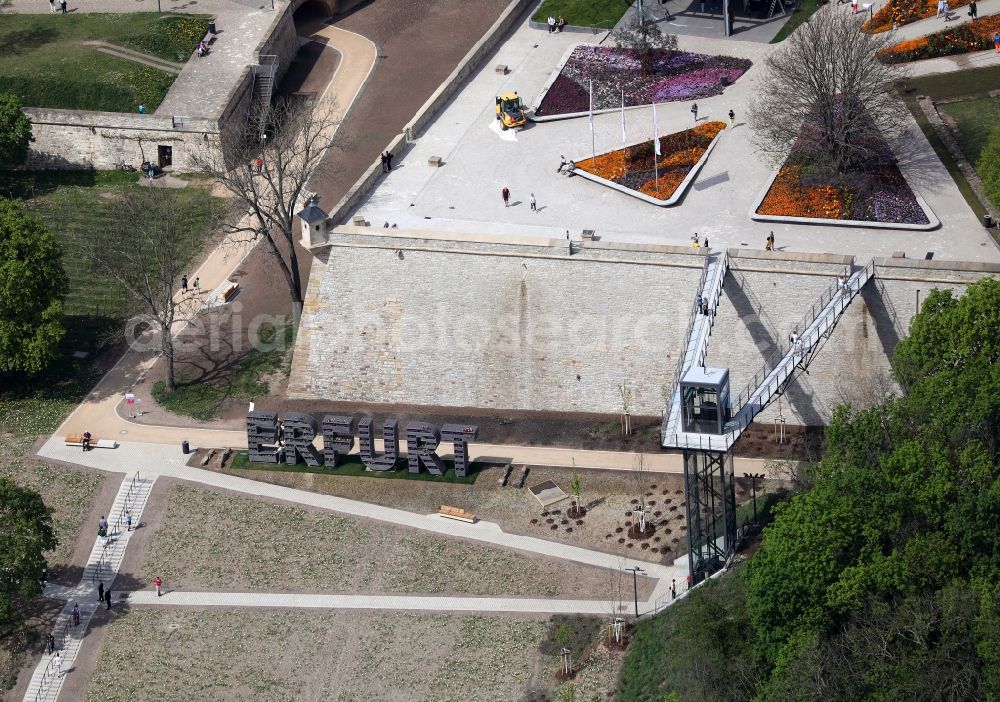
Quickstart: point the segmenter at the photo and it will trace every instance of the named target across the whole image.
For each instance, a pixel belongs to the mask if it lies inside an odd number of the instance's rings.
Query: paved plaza
[[[561,154],[577,160],[591,156],[591,138],[587,117],[530,124],[520,131],[500,132],[494,118],[494,96],[515,89],[531,106],[567,51],[576,43],[600,40],[578,33],[548,34],[525,25],[520,26],[398,161],[393,170],[343,223],[350,223],[352,215],[361,213],[370,225],[471,233],[499,234],[510,237],[541,236],[579,239],[582,230],[591,229],[607,241],[687,245],[695,231],[714,248],[739,247],[762,249],[769,230],[775,232],[777,250],[803,252],[852,254],[863,260],[903,250],[909,258],[985,261],[1000,261],[1000,251],[981,226],[914,121],[904,109],[906,134],[894,144],[905,176],[942,222],[940,229],[923,232],[815,225],[757,223],[750,220],[750,209],[774,175],[776,165],[766,160],[751,141],[751,128],[745,121],[747,102],[756,91],[764,88],[763,62],[775,46],[748,42],[680,36],[680,49],[752,59],[754,66],[722,95],[699,100],[699,118],[725,120],[729,109],[736,111],[736,128],[726,132],[679,206],[659,208],[584,179],[557,174]],[[621,147],[621,116],[612,112],[594,117],[596,153]],[[674,102],[656,107],[661,135],[691,127],[690,102]],[[652,110],[645,107],[626,110],[626,131],[630,144],[652,137]],[[512,206],[505,209],[499,193],[506,185],[511,191]],[[530,192],[536,195],[539,212],[528,209]],[[498,76],[493,67],[505,63],[512,72]],[[443,159],[440,169],[427,165],[433,155]],[[820,10],[824,12],[849,11],[835,5]]]

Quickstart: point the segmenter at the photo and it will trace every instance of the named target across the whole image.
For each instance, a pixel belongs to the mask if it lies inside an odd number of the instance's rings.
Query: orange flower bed
[[[660,137],[660,156],[655,158],[652,140],[579,161],[575,164],[578,169],[660,200],[669,200],[690,171],[704,155],[711,142],[726,126],[724,122],[714,121],[698,125],[690,129]]]
[[[757,211],[760,214],[777,216],[840,219],[844,209],[844,202],[840,190],[832,186],[802,186],[801,181],[801,168],[796,165],[785,165],[780,170],[772,185]]]
[[[937,0],[890,0],[861,26],[863,32],[875,34],[883,32],[923,19],[935,16],[937,12]],[[970,0],[955,0],[949,3],[949,7],[953,9],[968,4]]]
[[[993,45],[993,38],[1000,29],[1000,15],[990,15],[915,39],[900,42],[879,52],[877,57],[885,63],[897,63],[967,53],[990,49]]]

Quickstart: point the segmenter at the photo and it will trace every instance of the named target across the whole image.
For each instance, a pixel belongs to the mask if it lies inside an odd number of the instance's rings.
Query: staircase
[[[124,556],[131,533],[127,530],[125,514],[126,509],[131,513],[133,527],[138,526],[154,481],[141,479],[138,473],[124,480],[107,515],[109,525],[107,537],[97,537],[80,582],[74,589],[60,593],[69,597],[59,616],[53,635],[56,640],[56,649],[62,657],[62,671],[68,671],[72,666],[92,616],[100,605],[97,601],[97,582],[103,582],[107,588],[112,586]],[[55,669],[54,656],[46,653],[36,667],[23,698],[24,702],[54,702],[58,697],[65,677]],[[80,607],[80,625],[72,625],[72,610],[75,604]]]
[[[690,368],[703,366],[707,354],[708,344],[715,318],[724,280],[729,267],[728,254],[724,252],[714,258],[708,257],[698,287],[698,295],[708,302],[708,314],[704,315],[699,308],[697,297],[693,302],[689,315],[688,331],[682,344],[682,354],[677,365],[671,387],[670,403],[665,410],[661,436],[665,443],[667,436],[680,432],[681,401],[680,396],[680,380]]]
[[[278,64],[277,56],[273,55],[260,55],[258,65],[254,66],[255,92],[260,106],[266,106],[270,105],[274,87],[274,83],[277,72]]]
[[[829,337],[844,312],[861,290],[875,275],[874,260],[850,276],[841,290],[836,284],[827,289],[795,328],[798,339],[781,346],[754,376],[737,398],[730,401],[730,420],[726,425],[726,433],[720,435],[694,433],[680,431],[680,408],[679,387],[675,391],[662,443],[664,448],[682,448],[715,451],[728,451],[753,420],[776,396],[780,395],[797,371],[806,369],[819,349],[823,340]]]

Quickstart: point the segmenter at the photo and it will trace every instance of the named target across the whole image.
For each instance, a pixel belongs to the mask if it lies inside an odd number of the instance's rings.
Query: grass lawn
[[[1000,126],[1000,98],[992,98],[986,97],[939,105],[938,109],[952,117],[958,126],[957,139],[960,147],[968,160],[973,164],[977,163],[980,155],[988,140],[991,133]]]
[[[159,105],[174,79],[173,75],[142,64],[104,54],[84,42],[101,40],[173,61],[185,62],[206,30],[208,16],[181,16],[152,13],[112,14],[89,13],[47,14],[5,15],[0,30],[0,91],[15,92],[26,106],[105,111],[132,112],[142,103],[151,112]]]
[[[630,0],[544,0],[539,8],[533,15],[531,19],[537,22],[545,23],[550,15],[557,18],[562,16],[568,25],[611,29],[622,17],[631,4]]]
[[[990,67],[926,76],[910,79],[908,84],[913,93],[928,96],[935,100],[952,97],[969,96],[987,96],[990,91],[1000,89],[1000,66],[990,66]]]
[[[406,459],[399,459],[394,471],[368,471],[360,456],[354,454],[344,457],[336,467],[319,466],[312,467],[301,464],[296,465],[255,463],[248,460],[246,451],[240,451],[233,455],[230,468],[236,469],[304,473],[312,473],[371,478],[413,480],[421,480],[446,483],[474,484],[481,470],[493,464],[477,461],[473,461],[469,466],[468,475],[464,477],[455,476],[453,461],[442,460],[448,468],[444,475],[436,476],[426,472],[415,474],[408,472]]]
[[[244,402],[269,395],[270,389],[266,377],[276,371],[287,375],[290,368],[294,331],[291,326],[278,329],[272,328],[261,331],[261,340],[266,344],[272,344],[279,333],[284,339],[272,349],[264,350],[253,348],[237,363],[234,371],[214,380],[199,380],[187,383],[178,379],[175,392],[166,393],[164,380],[156,381],[152,391],[153,397],[160,406],[175,414],[206,421],[213,419],[217,416],[220,408],[229,400],[238,400]]]
[[[803,0],[793,11],[791,15],[770,43],[779,43],[785,39],[799,26],[807,21],[819,8],[819,0]]]

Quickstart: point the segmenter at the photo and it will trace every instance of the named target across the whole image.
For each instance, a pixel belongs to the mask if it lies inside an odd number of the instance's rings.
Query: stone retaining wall
[[[592,242],[572,256],[565,241],[473,236],[434,232],[394,231],[388,235],[361,227],[339,227],[314,263],[301,328],[297,339],[290,383],[292,397],[344,401],[616,414],[622,408],[618,387],[623,382],[635,392],[633,412],[658,416],[663,405],[662,386],[670,382],[704,262],[704,249]],[[1000,265],[881,258],[876,277],[848,309],[812,363],[757,420],[771,423],[779,414],[790,424],[823,425],[841,402],[866,403],[888,384],[889,359],[920,303],[934,287],[947,287],[960,294],[971,280],[1000,275]],[[731,393],[738,394],[771,352],[854,260],[850,256],[733,250],[706,364],[730,369]]]
[[[133,114],[34,108],[24,108],[25,113],[31,121],[34,138],[25,167],[38,169],[93,168],[112,169],[121,161],[132,162],[137,168],[143,160],[157,161],[158,146],[172,146],[173,165],[179,170],[191,168],[190,155],[218,134],[218,122],[205,119],[193,119],[147,114]]]

